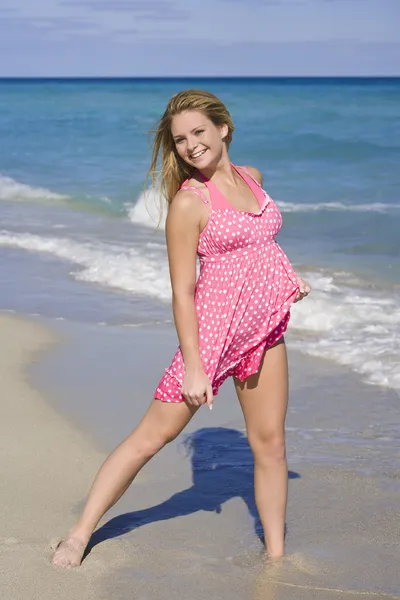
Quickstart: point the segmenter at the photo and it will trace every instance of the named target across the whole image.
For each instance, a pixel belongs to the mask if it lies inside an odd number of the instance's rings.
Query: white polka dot
[[[226,377],[234,374],[242,380],[258,370],[264,350],[275,342],[286,329],[290,307],[297,284],[295,274],[288,260],[274,239],[283,223],[278,208],[260,187],[254,189],[262,208],[256,214],[239,212],[232,208],[222,207],[217,203],[222,199],[212,187],[210,191],[211,207],[208,225],[200,235],[198,250],[200,261],[200,273],[196,288],[196,310],[198,318],[200,352],[205,370],[212,382],[215,394]],[[182,354],[179,348],[170,366],[165,372],[156,390],[155,397],[167,402],[182,402],[181,389],[185,371]]]

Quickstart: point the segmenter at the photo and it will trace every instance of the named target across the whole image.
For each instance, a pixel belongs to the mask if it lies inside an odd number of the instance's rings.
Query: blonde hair
[[[163,201],[164,197],[169,205],[183,182],[192,175],[193,168],[186,163],[177,153],[174,140],[171,131],[171,123],[174,116],[185,111],[200,111],[217,126],[228,125],[228,134],[224,139],[228,149],[232,139],[234,125],[230,114],[223,102],[210,92],[204,90],[188,89],[178,93],[169,100],[165,111],[158,123],[156,129],[151,132],[154,136],[152,151],[152,158],[146,180],[151,179],[151,189],[160,188],[160,221],[162,216]],[[160,153],[161,157],[160,171],[157,171],[157,165]]]

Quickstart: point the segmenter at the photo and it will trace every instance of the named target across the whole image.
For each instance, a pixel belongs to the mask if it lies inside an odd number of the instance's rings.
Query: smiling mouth
[[[193,160],[193,159],[197,159],[203,155],[206,151],[206,149],[199,151],[190,155],[190,159]]]

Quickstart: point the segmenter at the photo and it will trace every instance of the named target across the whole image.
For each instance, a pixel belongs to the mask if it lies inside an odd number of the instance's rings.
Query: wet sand
[[[265,565],[252,487],[253,466],[241,415],[230,383],[224,385],[212,411],[200,410],[183,435],[147,465],[131,488],[103,520],[92,541],[93,547],[80,569],[64,572],[49,565],[49,541],[68,529],[80,509],[90,482],[106,453],[139,421],[175,345],[173,330],[167,326],[130,328],[60,323],[39,322],[1,316],[0,326],[3,342],[0,360],[4,415],[1,423],[3,502],[0,587],[6,600],[50,597],[108,600],[181,598],[235,600],[308,600],[400,598],[398,563],[400,484],[398,476],[399,444],[398,426],[400,413],[398,395],[390,390],[362,385],[356,376],[330,363],[289,352],[291,368],[291,402],[288,417],[288,448],[290,487],[287,524],[287,557],[277,565]]]
[[[57,570],[49,563],[50,545],[72,520],[77,507],[72,500],[79,501],[85,493],[92,475],[104,456],[88,437],[71,425],[66,418],[59,415],[27,381],[26,367],[41,359],[44,352],[53,352],[57,337],[36,323],[0,314],[0,377],[2,393],[0,429],[1,456],[0,461],[1,496],[2,504],[0,527],[0,587],[2,600],[60,600],[97,599],[100,582],[107,571],[123,566],[128,555],[124,541],[111,541],[103,546],[101,553],[93,552],[93,556],[79,572]]]

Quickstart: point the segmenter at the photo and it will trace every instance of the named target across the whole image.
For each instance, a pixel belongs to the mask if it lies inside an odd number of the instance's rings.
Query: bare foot
[[[87,544],[88,543],[72,536],[68,535],[65,540],[60,541],[54,549],[53,555],[51,559],[51,563],[56,566],[63,568],[70,568],[80,566]]]
[[[285,557],[286,556],[282,553],[279,553],[275,554],[267,553],[266,556],[267,560],[271,563],[275,563],[282,562],[282,561]]]

